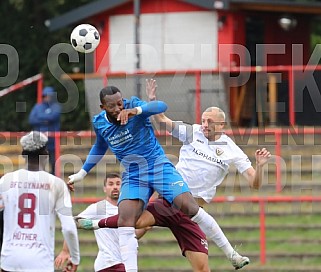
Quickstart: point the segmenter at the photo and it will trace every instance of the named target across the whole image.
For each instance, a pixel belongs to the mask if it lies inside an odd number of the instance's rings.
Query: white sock
[[[196,222],[200,227],[207,237],[213,241],[225,254],[229,259],[234,250],[227,238],[224,234],[222,230],[219,226],[215,219],[206,212],[201,208],[200,207],[197,213],[192,219],[192,221]]]
[[[138,270],[137,262],[138,244],[135,233],[135,228],[133,227],[120,227],[118,228],[119,238],[119,242],[122,259],[126,269],[126,272],[137,272]]]

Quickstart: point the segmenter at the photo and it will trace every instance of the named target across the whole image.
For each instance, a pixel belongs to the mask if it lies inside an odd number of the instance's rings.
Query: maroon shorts
[[[178,243],[181,249],[183,255],[185,256],[185,251],[201,252],[207,254],[208,254],[208,244],[205,235],[196,223],[194,222],[186,215],[179,210],[173,207],[164,199],[159,198],[154,201],[149,203],[147,207],[148,211],[153,214],[156,222],[155,225],[157,226],[166,227],[170,228]]]
[[[115,265],[114,265],[110,267],[97,271],[99,272],[126,272],[124,264],[117,264]]]

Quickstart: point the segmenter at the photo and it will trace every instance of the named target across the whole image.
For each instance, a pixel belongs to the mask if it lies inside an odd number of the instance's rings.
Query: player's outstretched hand
[[[256,150],[255,154],[256,162],[258,166],[262,166],[266,164],[270,158],[271,157],[271,153],[265,148],[261,148],[263,149]]]
[[[156,100],[156,91],[157,87],[156,80],[152,79],[146,79],[146,93],[149,101],[153,101]]]
[[[67,185],[70,191],[74,191],[74,183],[78,182],[84,179],[84,178],[87,174],[87,172],[85,170],[81,169],[80,171],[74,174],[69,176],[69,182],[68,180]]]

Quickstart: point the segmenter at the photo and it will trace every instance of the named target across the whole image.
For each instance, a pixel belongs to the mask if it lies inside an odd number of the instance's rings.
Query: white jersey
[[[110,267],[114,265],[122,263],[122,259],[120,251],[118,229],[103,228],[94,231],[99,251],[96,259],[94,265],[94,270],[97,271]],[[118,214],[118,207],[113,205],[109,201],[103,200],[89,206],[82,212],[78,216],[83,218],[92,219],[101,219]]]
[[[189,187],[193,196],[196,197],[202,198],[209,203],[215,195],[217,186],[221,184],[227,174],[230,165],[234,164],[238,171],[242,173],[251,167],[251,163],[246,154],[233,142],[231,138],[224,134],[222,134],[218,140],[209,142],[201,130],[201,125],[188,125],[181,122],[177,122],[173,131],[172,135],[182,141],[183,145],[180,150],[179,163],[175,166]]]
[[[67,187],[64,181],[44,171],[30,171],[22,169],[7,174],[2,177],[0,181],[0,192],[3,200],[4,208],[4,224],[3,243],[1,253],[1,268],[7,271],[40,272],[54,272],[54,255],[55,231],[56,213],[61,221],[63,235],[70,249],[73,264],[79,264],[79,248],[77,230],[72,216],[70,195]]]

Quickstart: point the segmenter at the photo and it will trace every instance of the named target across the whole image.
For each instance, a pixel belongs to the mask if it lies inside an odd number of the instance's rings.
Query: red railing
[[[33,76],[15,84],[10,86],[10,87],[3,89],[0,92],[0,97],[2,97],[10,93],[18,90],[35,82],[37,82],[37,101],[38,103],[41,102],[42,98],[43,81],[43,77],[42,74],[38,74],[34,76]]]

